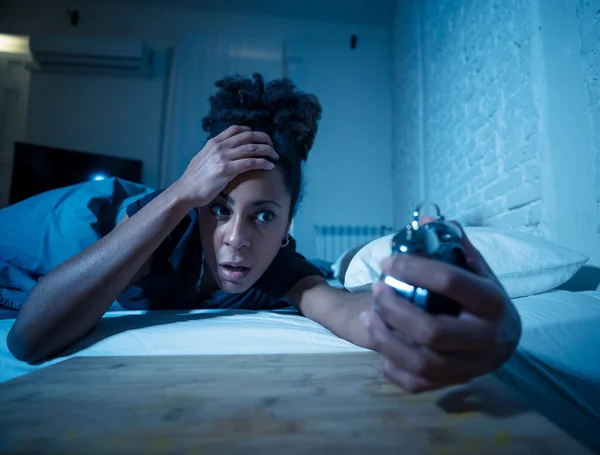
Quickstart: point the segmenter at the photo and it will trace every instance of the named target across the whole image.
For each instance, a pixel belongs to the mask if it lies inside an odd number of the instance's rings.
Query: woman
[[[316,134],[322,108],[314,96],[298,92],[289,80],[276,80],[267,84],[257,73],[252,79],[230,77],[217,82],[218,92],[211,99],[211,110],[202,123],[210,138],[179,180],[163,191],[154,192],[128,207],[126,217],[108,235],[51,271],[33,288],[7,338],[9,349],[19,360],[36,361],[55,355],[88,333],[116,299],[127,309],[221,308],[272,309],[290,304],[346,341],[381,352],[387,377],[411,392],[441,387],[492,371],[509,358],[520,336],[520,321],[508,297],[477,251],[464,239],[473,272],[420,258],[392,258],[383,264],[384,272],[457,299],[465,309],[459,318],[430,316],[407,303],[383,284],[374,285],[373,293],[353,294],[330,287],[316,268],[297,253],[288,231],[301,196],[302,162],[306,160]]]

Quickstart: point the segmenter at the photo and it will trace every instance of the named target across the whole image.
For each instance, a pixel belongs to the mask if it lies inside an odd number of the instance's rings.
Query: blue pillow
[[[20,308],[39,279],[60,264],[85,249],[111,231],[119,220],[124,216],[127,205],[155,190],[145,186],[117,178],[110,178],[100,181],[91,181],[46,192],[0,210],[0,304],[16,309]]]

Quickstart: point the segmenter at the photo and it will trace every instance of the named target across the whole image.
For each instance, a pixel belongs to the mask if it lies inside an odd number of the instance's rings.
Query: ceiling
[[[385,27],[391,27],[396,0],[302,0],[294,2],[287,0],[108,0],[113,1],[152,5],[172,6],[241,14],[255,14],[285,17],[359,25],[365,25]]]

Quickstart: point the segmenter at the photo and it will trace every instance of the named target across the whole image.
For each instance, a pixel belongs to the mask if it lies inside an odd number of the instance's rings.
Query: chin
[[[239,282],[221,281],[220,288],[224,291],[231,294],[236,294],[241,293],[247,291],[251,287],[253,283],[248,284],[244,282]]]
[[[246,273],[237,273],[227,270],[223,267],[217,265],[214,275],[216,278],[217,284],[220,288],[222,290],[228,293],[233,294],[243,293],[252,287],[260,277],[257,269],[250,267]]]

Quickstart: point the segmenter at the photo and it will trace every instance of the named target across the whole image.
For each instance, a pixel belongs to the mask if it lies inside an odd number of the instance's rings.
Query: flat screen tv
[[[100,180],[111,177],[118,177],[141,184],[142,172],[142,162],[137,160],[57,148],[21,142],[16,142],[14,152],[12,179],[9,204],[12,204],[46,191],[92,180]]]

